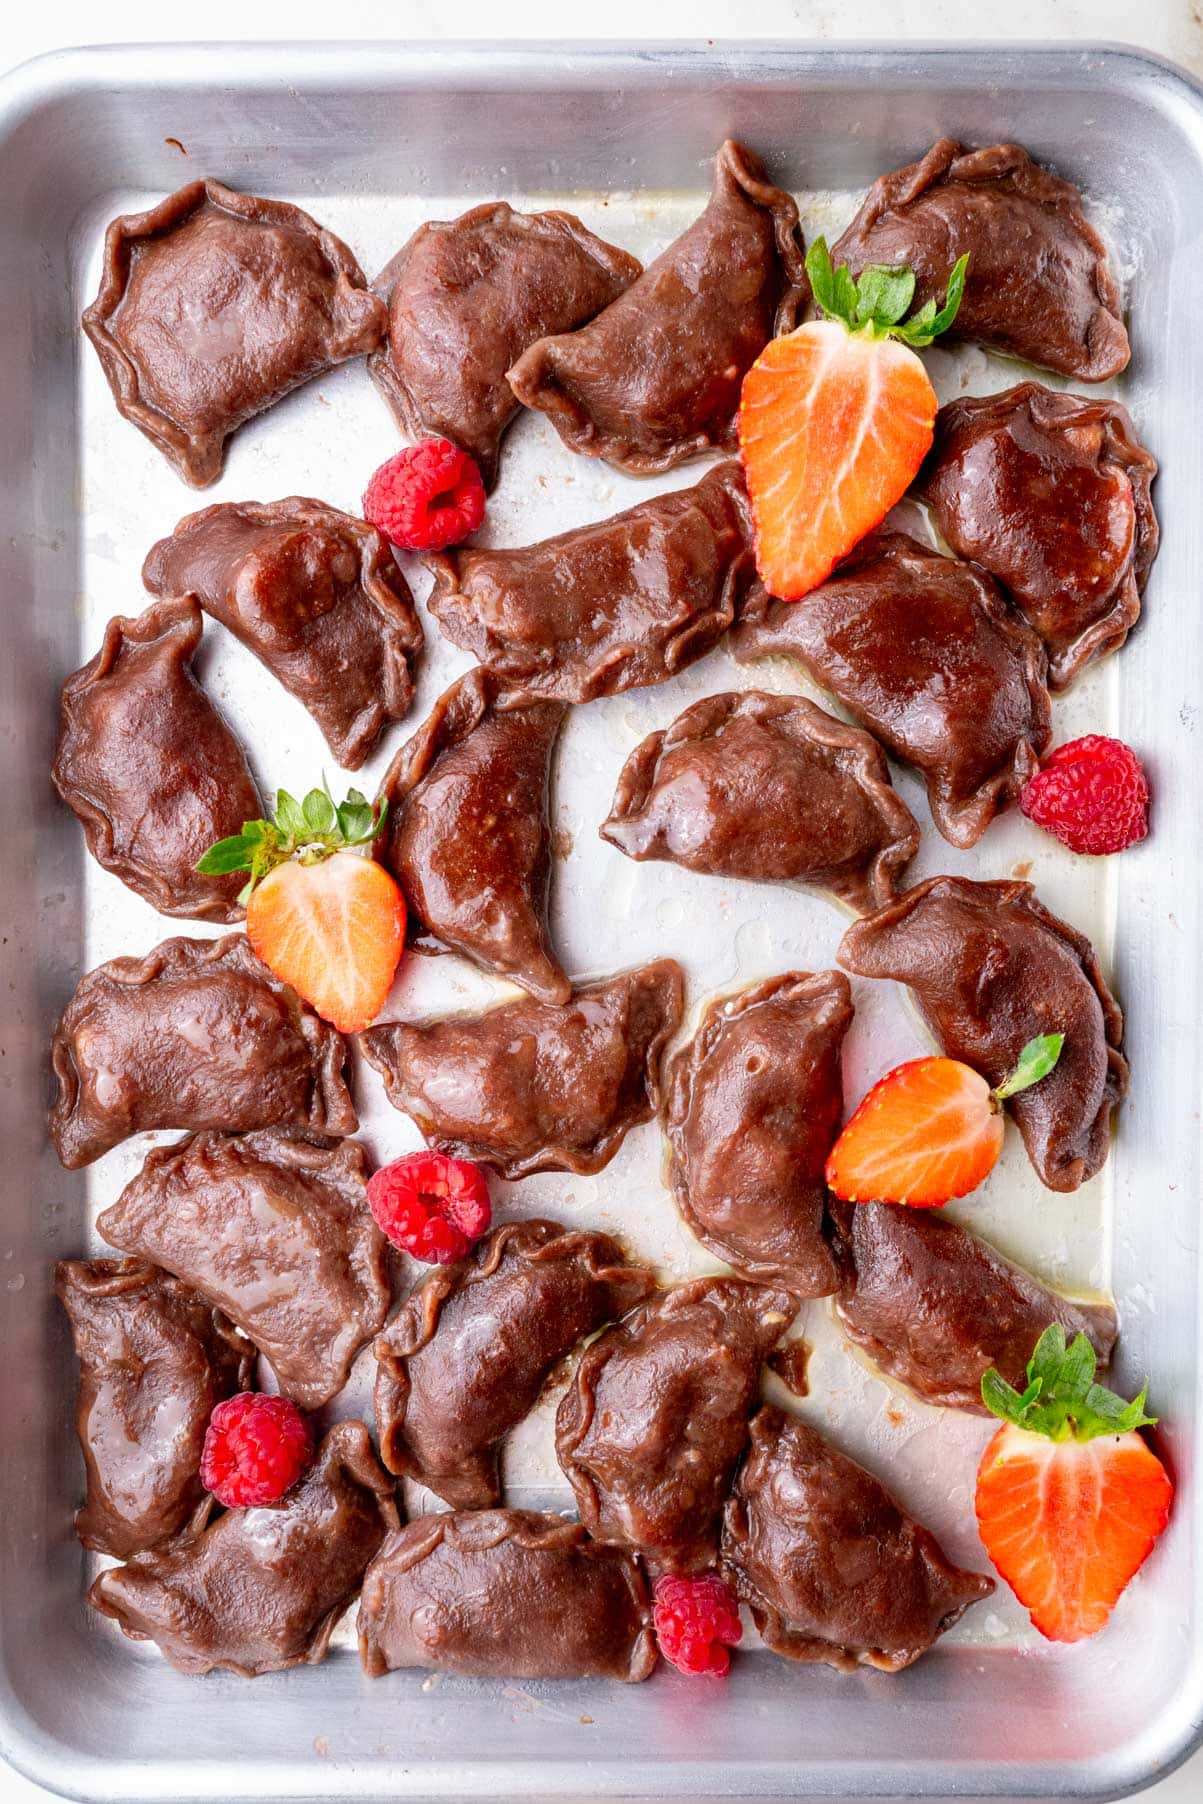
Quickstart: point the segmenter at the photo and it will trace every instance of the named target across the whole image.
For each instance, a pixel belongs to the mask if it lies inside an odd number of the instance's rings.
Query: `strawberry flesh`
[[[1004,1122],[984,1078],[967,1066],[953,1059],[934,1057],[911,1061],[890,1071],[867,1093],[841,1134],[827,1162],[826,1183],[835,1195],[850,1202],[878,1201],[920,1207],[938,1207],[979,1187],[996,1163],[1003,1144]]]
[[[388,995],[403,948],[406,916],[401,891],[381,865],[352,851],[341,851],[313,865],[290,861],[276,866],[256,887],[247,906],[247,934],[253,949],[276,976],[288,983],[327,1020],[343,1033],[359,1032],[375,1019]]]

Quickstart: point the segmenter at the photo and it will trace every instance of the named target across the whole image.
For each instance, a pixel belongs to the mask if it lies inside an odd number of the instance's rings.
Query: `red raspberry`
[[[232,1508],[271,1504],[283,1496],[299,1478],[313,1452],[309,1425],[295,1404],[284,1397],[243,1391],[216,1405],[210,1416],[201,1457],[201,1482],[223,1505]]]
[[[653,1588],[655,1630],[663,1657],[682,1672],[691,1675],[725,1675],[729,1667],[729,1648],[738,1644],[743,1635],[736,1598],[728,1585],[715,1573],[700,1577],[664,1576],[657,1580]]]
[[[470,1245],[488,1230],[491,1220],[491,1203],[484,1175],[475,1164],[430,1150],[402,1157],[374,1173],[366,1189],[371,1212],[387,1239],[417,1259],[434,1264],[450,1264],[462,1258]]]
[[[435,550],[460,542],[479,527],[485,516],[486,498],[479,470],[473,458],[444,439],[431,437],[389,459],[372,475],[363,499],[363,516],[396,546],[416,550]]]
[[[1075,852],[1100,855],[1121,851],[1147,837],[1149,788],[1143,768],[1131,748],[1118,739],[1092,734],[1065,744],[1052,753],[1020,793],[1021,812]]]

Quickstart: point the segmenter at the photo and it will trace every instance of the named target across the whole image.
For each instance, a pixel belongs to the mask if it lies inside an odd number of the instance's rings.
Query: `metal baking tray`
[[[47,1788],[86,1799],[740,1799],[812,1796],[1115,1796],[1135,1789],[1185,1756],[1203,1724],[1203,1541],[1200,1493],[1200,848],[1203,541],[1198,296],[1203,286],[1203,98],[1173,67],[1126,49],[841,49],[762,44],[641,47],[178,46],[70,52],[32,63],[0,84],[0,464],[4,487],[0,728],[3,767],[0,1307],[0,1752]],[[145,1138],[78,1174],[63,1173],[44,1139],[48,1036],[82,968],[188,927],[162,920],[84,857],[80,830],[47,791],[59,681],[94,650],[107,616],[141,609],[140,558],[183,512],[209,501],[313,493],[354,509],[366,475],[398,439],[360,364],[318,381],[236,435],[222,483],[195,498],[115,411],[78,329],[106,219],[203,173],[303,204],[345,237],[373,273],[417,223],[492,197],[573,207],[593,226],[646,257],[701,207],[712,153],[725,134],[744,138],[799,195],[808,232],[837,230],[871,177],[912,157],[943,132],[979,143],[1015,138],[1083,186],[1132,299],[1133,368],[1118,387],[1164,469],[1156,493],[1165,535],[1142,624],[1122,656],[1090,674],[1055,712],[1059,740],[1092,726],[1133,740],[1151,766],[1156,792],[1152,839],[1118,861],[1075,861],[1018,817],[996,824],[973,855],[955,853],[928,828],[915,874],[1033,875],[1045,901],[1093,936],[1126,1010],[1135,1083],[1106,1172],[1073,1198],[1041,1192],[1015,1145],[963,1216],[1056,1284],[1114,1289],[1123,1315],[1121,1382],[1149,1375],[1179,1493],[1172,1528],[1098,1642],[1065,1651],[1041,1642],[1003,1591],[904,1675],[797,1668],[750,1647],[721,1688],[661,1670],[646,1686],[490,1685],[408,1672],[366,1681],[343,1633],[326,1664],[248,1683],[226,1675],[190,1681],[94,1618],[81,1601],[90,1567],[70,1532],[82,1474],[70,1426],[74,1379],[67,1335],[47,1289],[51,1261],[98,1246],[90,1223],[145,1153]],[[581,975],[684,949],[692,1011],[709,995],[787,968],[829,965],[844,921],[823,899],[632,864],[596,838],[620,763],[638,739],[704,692],[799,684],[787,665],[739,669],[722,649],[671,684],[574,710],[558,770],[555,928],[569,968]],[[880,1473],[963,1561],[982,1566],[969,1500],[985,1424],[918,1404],[850,1358],[822,1304],[801,1323],[815,1347],[807,1415]],[[712,1267],[671,1210],[655,1125],[636,1131],[606,1173],[497,1187],[502,1213],[545,1212],[616,1230],[671,1278]],[[517,426],[487,529],[497,543],[522,543],[698,477],[696,466],[641,485],[567,454],[533,416]],[[326,760],[314,725],[219,628],[207,629],[204,677],[248,742],[263,782],[311,781]],[[894,986],[861,984],[846,1073],[849,1094],[926,1042]],[[389,1013],[483,1001],[494,987],[451,958],[407,964]],[[505,1470],[514,1501],[569,1502],[548,1449],[551,1400],[515,1435]],[[1015,381],[1015,368],[968,348],[930,354],[941,398]],[[416,1142],[369,1073],[358,1076],[365,1139],[384,1157]],[[467,660],[432,632],[414,723]],[[364,1362],[341,1412],[366,1405]],[[925,822],[922,792],[904,772],[898,785]]]

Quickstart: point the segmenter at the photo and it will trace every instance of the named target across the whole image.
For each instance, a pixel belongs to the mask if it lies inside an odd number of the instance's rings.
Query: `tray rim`
[[[1008,68],[1075,73],[1105,93],[1131,71],[1168,88],[1188,111],[1203,144],[1203,81],[1163,54],[1117,40],[1064,41],[922,40],[884,45],[854,40],[648,39],[631,44],[612,39],[503,41],[326,38],[300,41],[259,39],[108,43],[52,50],[26,60],[0,75],[0,169],[11,134],[56,100],[84,90],[202,82],[211,63],[214,79],[233,92],[261,83],[268,75],[263,56],[271,56],[270,78],[297,88],[331,84],[330,56],[340,58],[339,85],[353,91],[404,79],[435,88],[447,77],[480,89],[544,71],[562,88],[612,69],[630,86],[656,83],[668,62],[688,63],[690,72],[718,83],[729,70],[775,78],[852,77],[851,58],[860,70],[887,69],[921,78],[927,71],[945,74],[959,64],[967,79],[981,79],[986,63],[996,78]],[[1192,1662],[1196,1692],[1191,1716],[1166,1708],[1168,1738],[1159,1746],[1147,1730],[1123,1749],[1136,1755],[1123,1777],[1100,1761],[1084,1761],[1073,1784],[1048,1786],[1049,1768],[1008,1769],[1005,1789],[996,1783],[1002,1770],[990,1761],[965,1760],[940,1766],[925,1791],[940,1797],[1051,1796],[1101,1799],[1127,1797],[1178,1769],[1203,1743],[1203,1666],[1198,1649]],[[65,1786],[48,1768],[36,1738],[24,1734],[4,1677],[0,1674],[0,1760],[55,1796],[116,1798],[117,1790]],[[798,1792],[789,1784],[797,1763],[768,1759],[742,1766],[757,1799],[783,1799],[803,1795],[866,1796],[865,1788]],[[621,1761],[589,1762],[589,1784],[579,1796],[633,1798]],[[714,1781],[715,1762],[673,1762],[673,1794],[735,1802],[736,1793],[695,1790],[683,1780]],[[567,1782],[554,1796],[562,1802],[582,1776],[570,1763],[551,1761],[539,1770],[546,1783]],[[538,1804],[538,1795],[511,1780],[496,1787],[498,1797],[519,1796]],[[427,1795],[450,1799],[463,1795],[443,1779]],[[873,1786],[872,1796],[920,1796],[894,1787]],[[141,1761],[108,1762],[110,1772],[129,1774]],[[138,1785],[128,1795],[151,1796]],[[1203,1314],[1195,1328],[1203,1338]]]

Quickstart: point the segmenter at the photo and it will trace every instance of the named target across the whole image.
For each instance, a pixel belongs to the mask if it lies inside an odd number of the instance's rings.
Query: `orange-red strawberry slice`
[[[277,865],[256,886],[247,905],[247,933],[253,949],[277,976],[289,984],[327,1020],[344,1033],[360,1031],[374,1020],[388,995],[403,948],[406,916],[403,898],[396,882],[381,865],[346,849],[313,864],[291,861]]]
[[[921,1207],[937,1206],[971,1191],[983,1182],[1000,1156],[1004,1134],[1003,1117],[984,1078],[961,1062],[939,1056],[907,1062],[886,1074],[865,1096],[839,1137],[826,1165],[826,1183],[835,1195],[850,1202],[881,1201]]]
[[[895,339],[855,335],[836,320],[812,321],[769,343],[744,378],[737,426],[755,528],[757,570],[771,594],[791,601],[815,588],[904,495],[931,446],[937,405],[935,392],[917,353]]]
[[[1036,1628],[1051,1641],[1075,1642],[1103,1629],[1120,1594],[1145,1559],[1168,1520],[1173,1488],[1161,1462],[1137,1432],[1058,1442],[1009,1423],[995,1433],[979,1465],[975,1506],[983,1542],[992,1562],[1026,1608]]]

